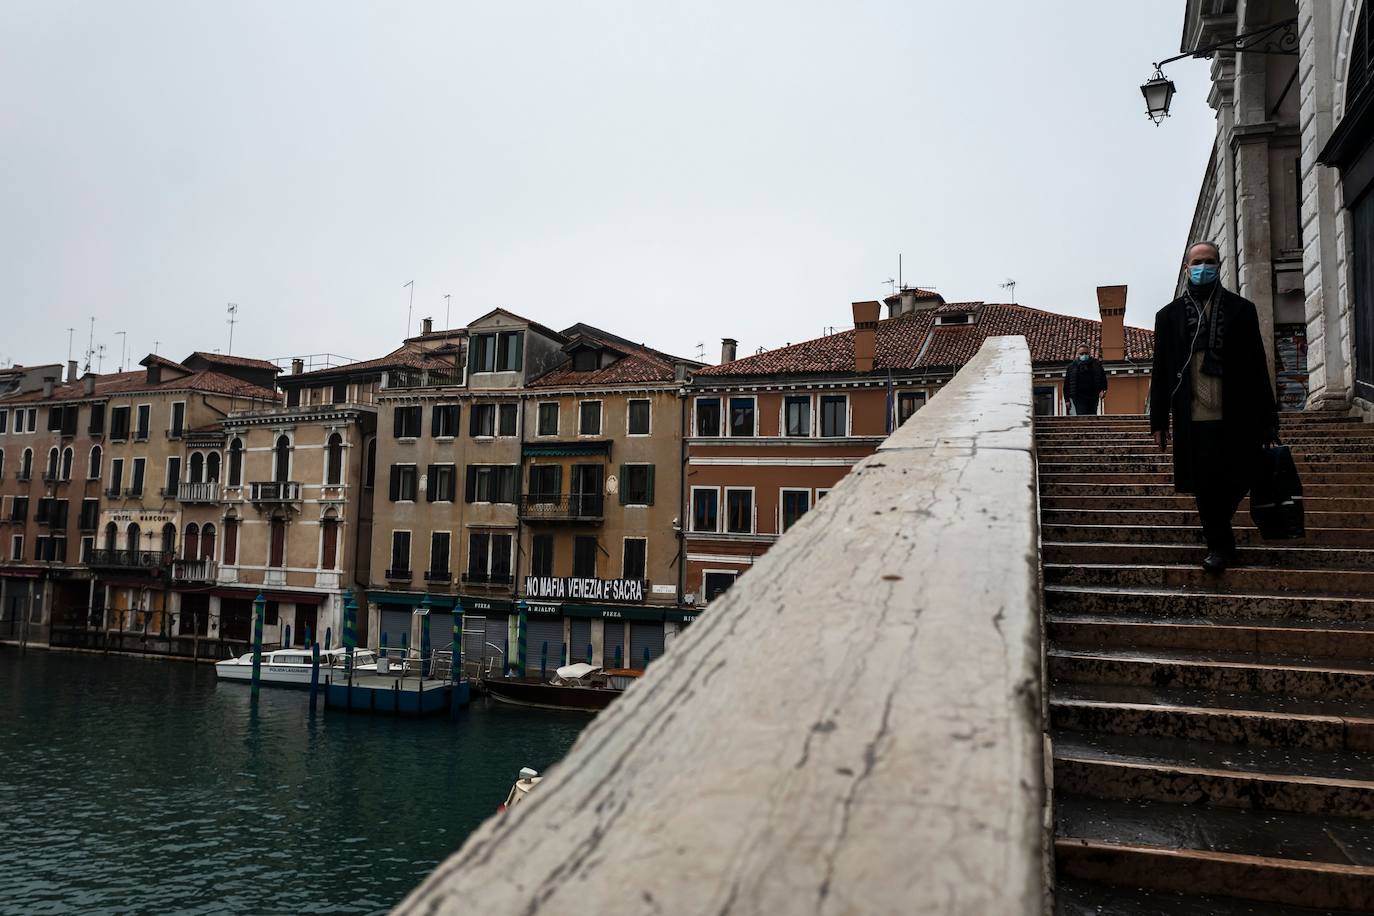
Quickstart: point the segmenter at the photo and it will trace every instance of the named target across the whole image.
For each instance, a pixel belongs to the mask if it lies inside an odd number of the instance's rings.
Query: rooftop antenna
[[[225,355],[232,355],[232,345],[234,326],[237,322],[236,316],[239,306],[235,303],[231,302],[227,304],[227,311],[228,315],[227,322],[229,326],[229,338],[228,349]]]
[[[155,340],[154,345],[154,350],[153,352],[156,356],[158,351],[160,341]]]
[[[96,351],[97,359],[97,374],[101,373],[103,369],[103,361],[105,350],[105,346],[102,342],[98,347]]]
[[[897,280],[893,278],[888,278],[881,282],[888,284],[890,287],[890,295],[895,294],[896,288]]]
[[[705,358],[705,349],[704,342],[699,341],[696,346],[697,350],[697,361],[704,362]]]
[[[119,365],[118,372],[123,372],[124,370],[125,352],[127,340],[127,331],[120,331],[115,334],[121,337],[121,355]]]
[[[902,282],[902,255],[899,251],[899,259],[898,282],[898,288],[902,289],[906,288]]]
[[[1009,290],[1012,302],[1012,304],[1016,304],[1015,290],[1017,283],[1014,279],[1009,278],[1003,283],[999,284],[1000,288]]]
[[[72,353],[74,338],[74,327],[68,327],[69,337],[69,341],[67,355],[67,361],[69,364],[72,360]]]
[[[451,327],[450,322],[450,304],[451,294],[444,294],[443,299],[444,297],[446,305],[445,320],[445,330],[447,330]]]
[[[89,373],[91,369],[91,361],[95,352],[94,347],[93,335],[95,316],[90,316],[90,332],[88,342],[88,347],[85,353],[85,363],[83,373]]]
[[[412,280],[404,284],[403,288],[410,288],[409,304],[408,308],[407,325],[406,338],[410,336],[411,325],[413,309],[413,293],[414,289],[413,285],[414,281]]]

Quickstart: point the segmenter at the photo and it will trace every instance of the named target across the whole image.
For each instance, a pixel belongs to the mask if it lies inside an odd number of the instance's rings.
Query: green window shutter
[[[626,489],[627,491],[627,474],[626,476],[627,467],[624,463],[619,466],[620,484],[618,488],[619,502],[622,506],[627,504]]]
[[[655,465],[648,465],[646,471],[647,480],[646,483],[646,491],[647,495],[646,500],[647,505],[654,505],[655,483]]]

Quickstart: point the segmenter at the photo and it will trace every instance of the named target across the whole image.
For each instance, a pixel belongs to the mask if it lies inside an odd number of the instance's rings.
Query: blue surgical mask
[[[1189,282],[1196,286],[1202,286],[1209,285],[1217,280],[1218,274],[1218,266],[1214,264],[1198,264],[1189,267]]]
[[[1080,354],[1078,357],[1079,361],[1085,362],[1090,360],[1090,354]]]

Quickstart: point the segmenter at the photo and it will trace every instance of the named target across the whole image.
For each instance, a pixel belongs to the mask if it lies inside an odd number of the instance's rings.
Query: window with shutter
[[[389,497],[390,501],[395,502],[400,499],[400,465],[392,465],[390,471]]]
[[[622,578],[634,580],[642,580],[646,578],[646,566],[647,540],[642,538],[625,538],[624,543],[622,571]]]

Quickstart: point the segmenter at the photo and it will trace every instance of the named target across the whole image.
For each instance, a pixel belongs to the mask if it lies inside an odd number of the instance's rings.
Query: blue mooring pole
[[[317,703],[317,697],[319,685],[320,665],[320,648],[318,642],[311,645],[312,653],[312,666],[309,701],[311,714],[315,714]]]
[[[462,640],[463,609],[460,601],[455,601],[453,609],[453,617],[451,639],[450,692],[450,707],[451,718],[456,718],[460,704],[460,698],[462,674],[461,660]]]
[[[260,593],[254,601],[253,657],[251,679],[252,692],[255,694],[259,691],[261,671],[263,631],[265,614],[265,597]]]

